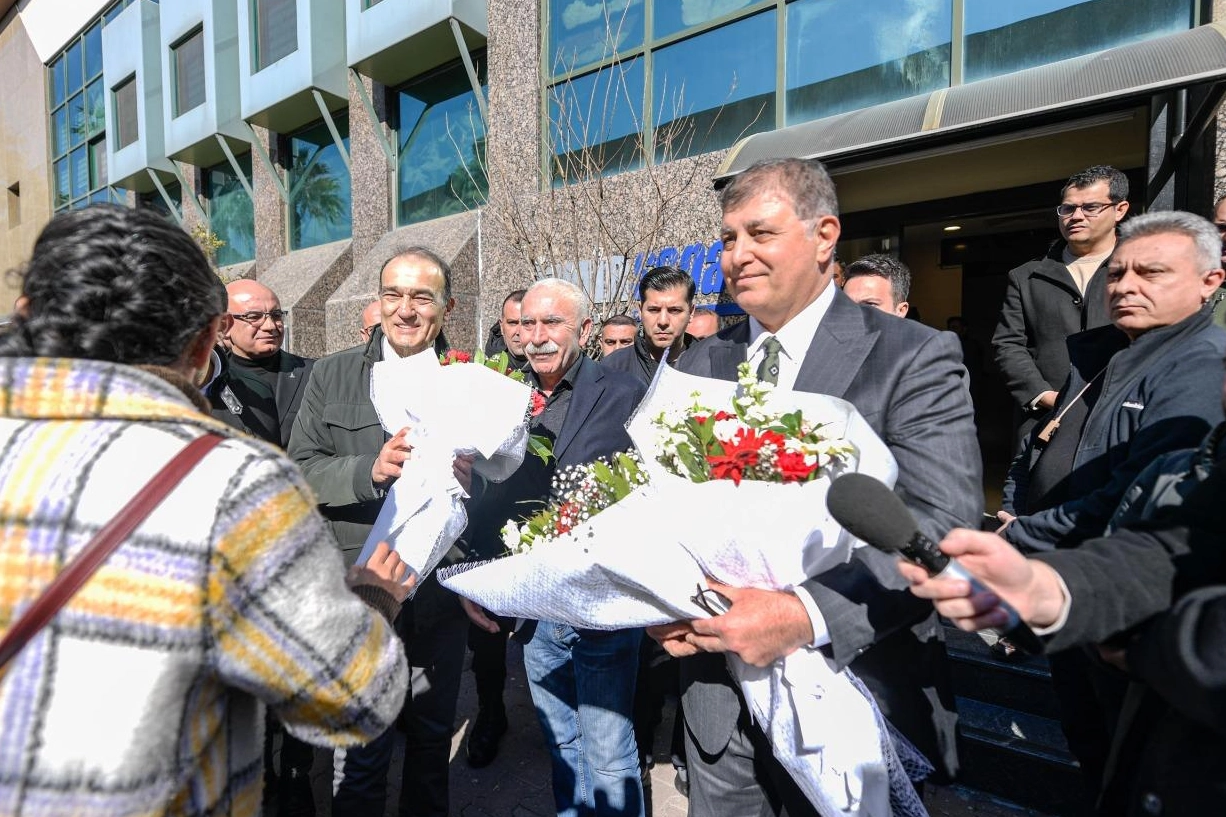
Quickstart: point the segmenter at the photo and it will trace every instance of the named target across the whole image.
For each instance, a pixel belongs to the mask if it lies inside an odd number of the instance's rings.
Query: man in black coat
[[[1046,257],[1030,261],[1010,271],[1006,293],[992,342],[996,361],[1023,419],[1019,426],[1019,439],[1024,439],[1036,418],[1045,415],[1054,405],[1059,388],[1069,373],[1069,358],[1065,343],[1067,336],[1108,323],[1105,300],[1105,263],[1116,243],[1116,226],[1128,212],[1128,180],[1122,172],[1109,166],[1094,166],[1071,177],[1063,188],[1061,204],[1056,208],[1062,241],[1056,243]]]
[[[650,382],[660,361],[666,353],[670,364],[674,365],[688,344],[685,330],[692,314],[695,289],[693,276],[677,267],[664,266],[653,268],[644,274],[639,284],[640,298],[639,306],[641,327],[635,335],[633,345],[605,355],[601,361],[603,367],[629,373],[646,385]]]
[[[256,281],[241,279],[227,284],[229,321],[224,335],[229,350],[218,350],[215,365],[221,367],[205,391],[215,418],[283,449],[287,447],[290,434],[314,360],[300,357],[282,349],[285,314],[274,291]],[[274,732],[280,732],[282,739],[280,773],[275,782],[268,779],[265,788],[266,811],[272,810],[271,801],[275,795],[277,816],[314,815],[314,800],[309,781],[314,748],[283,731],[275,720],[269,719],[265,740],[265,772],[271,779],[274,768],[271,749]]]
[[[231,324],[225,335],[229,348],[228,353],[221,355],[221,371],[210,384],[206,392],[214,417],[284,449],[288,446],[289,437],[314,360],[298,356],[283,350],[285,312],[281,309],[278,297],[271,289],[255,281],[240,279],[227,285]]]

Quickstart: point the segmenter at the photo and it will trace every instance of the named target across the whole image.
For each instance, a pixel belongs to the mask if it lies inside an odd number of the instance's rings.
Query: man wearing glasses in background
[[[214,417],[285,450],[314,360],[300,357],[282,349],[285,314],[274,291],[256,281],[241,279],[227,284],[229,318],[223,325],[225,352],[218,348],[220,371],[206,390]],[[265,760],[264,813],[281,817],[297,817],[316,813],[309,777],[314,749],[285,732],[271,719],[265,734]],[[272,758],[272,740],[277,731],[283,737],[278,776]]]
[[[1062,240],[1055,243],[1045,257],[1025,263],[1009,272],[1006,294],[992,343],[995,359],[1022,416],[1018,438],[1023,440],[1036,421],[1053,407],[1060,384],[1067,378],[1070,363],[1065,341],[1069,335],[1109,323],[1105,293],[1105,265],[1116,244],[1116,226],[1128,212],[1129,181],[1121,171],[1109,166],[1093,166],[1069,178],[1062,191],[1062,200],[1056,211]]]
[[[290,434],[314,360],[300,357],[282,349],[285,313],[281,309],[278,297],[271,289],[255,281],[241,279],[228,284],[230,327],[224,334],[229,353],[223,356],[221,373],[207,390],[215,417],[283,449],[287,447]]]

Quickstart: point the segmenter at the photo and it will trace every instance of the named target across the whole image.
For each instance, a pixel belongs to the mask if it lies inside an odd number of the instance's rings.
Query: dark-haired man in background
[[[911,273],[907,266],[900,261],[887,254],[871,254],[858,259],[846,268],[842,287],[845,294],[854,301],[900,317],[906,317],[909,309],[908,299],[911,285]]]
[[[674,365],[686,346],[685,330],[692,314],[695,289],[693,277],[679,268],[665,266],[652,268],[640,280],[640,311],[641,331],[635,335],[633,346],[606,354],[601,362],[603,366],[632,374],[645,384],[649,383],[666,351],[670,363]]]
[[[1023,440],[1036,420],[1051,410],[1070,366],[1065,342],[1069,335],[1107,324],[1104,266],[1116,244],[1116,226],[1128,212],[1129,181],[1121,171],[1109,166],[1093,166],[1069,178],[1062,190],[1062,199],[1056,210],[1062,241],[1056,242],[1045,257],[1028,262],[1010,271],[999,321],[992,340],[995,359],[1021,415],[1018,438]]]
[[[383,359],[444,352],[443,321],[453,307],[450,266],[430,250],[415,246],[387,260],[380,274],[381,321],[367,343],[319,359],[312,372],[290,441],[289,455],[300,467],[334,533],[346,562],[351,564],[359,554],[390,487],[413,456],[404,429],[390,436],[382,427],[370,397],[372,366]],[[405,605],[395,624],[405,644],[411,673],[410,692],[400,719],[407,733],[399,809],[400,817],[442,817],[448,814],[450,745],[465,649],[466,621],[457,599],[431,576],[421,583],[412,601]],[[332,814],[362,817],[384,813],[387,776],[394,745],[394,730],[390,729],[370,744],[347,751],[340,761],[342,776],[333,799]],[[457,478],[469,479],[471,462],[457,461]]]
[[[605,320],[600,329],[599,344],[600,358],[603,359],[615,352],[633,345],[638,328],[637,322],[632,318],[623,314],[612,316]]]

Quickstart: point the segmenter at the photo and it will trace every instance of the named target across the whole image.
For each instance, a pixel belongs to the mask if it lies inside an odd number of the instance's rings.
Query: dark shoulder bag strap
[[[209,451],[225,439],[220,435],[209,433],[192,441],[161,469],[94,537],[78,556],[61,572],[0,641],[0,673],[34,636],[43,629],[62,607],[83,585],[112,553],[182,480]]]

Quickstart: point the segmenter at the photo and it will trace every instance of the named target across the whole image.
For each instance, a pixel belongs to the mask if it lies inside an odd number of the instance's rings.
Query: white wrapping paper
[[[857,543],[830,518],[824,499],[833,476],[802,484],[714,481],[699,484],[671,474],[654,460],[659,438],[649,421],[664,409],[698,404],[711,408],[729,406],[737,384],[690,376],[662,365],[645,400],[628,425],[652,482],[560,538],[519,555],[444,571],[440,576],[445,585],[499,615],[541,619],[594,630],[651,625],[709,615],[692,599],[710,576],[730,586],[785,589],[847,560]],[[819,650],[803,649],[766,668],[755,668],[729,653],[729,665],[754,718],[772,742],[775,753],[822,815],[890,816],[892,787],[915,796],[902,774],[883,720],[863,686],[846,671],[838,672]],[[823,435],[851,440],[859,453],[838,470],[858,470],[892,485],[898,472],[891,453],[850,403],[819,394],[776,392],[770,404],[788,409],[801,408],[807,420],[827,423]],[[900,811],[923,814],[917,797]]]
[[[522,463],[529,435],[526,419],[532,388],[477,363],[441,364],[432,350],[410,356],[377,362],[372,370],[371,399],[384,429],[393,435],[406,426],[410,428],[407,439],[413,450],[400,475],[392,484],[357,563],[364,564],[379,541],[388,541],[410,568],[410,574],[424,579],[463,532],[467,521],[463,502],[467,495],[453,474],[453,462],[457,455],[475,455],[474,471],[494,483],[508,478]]]

